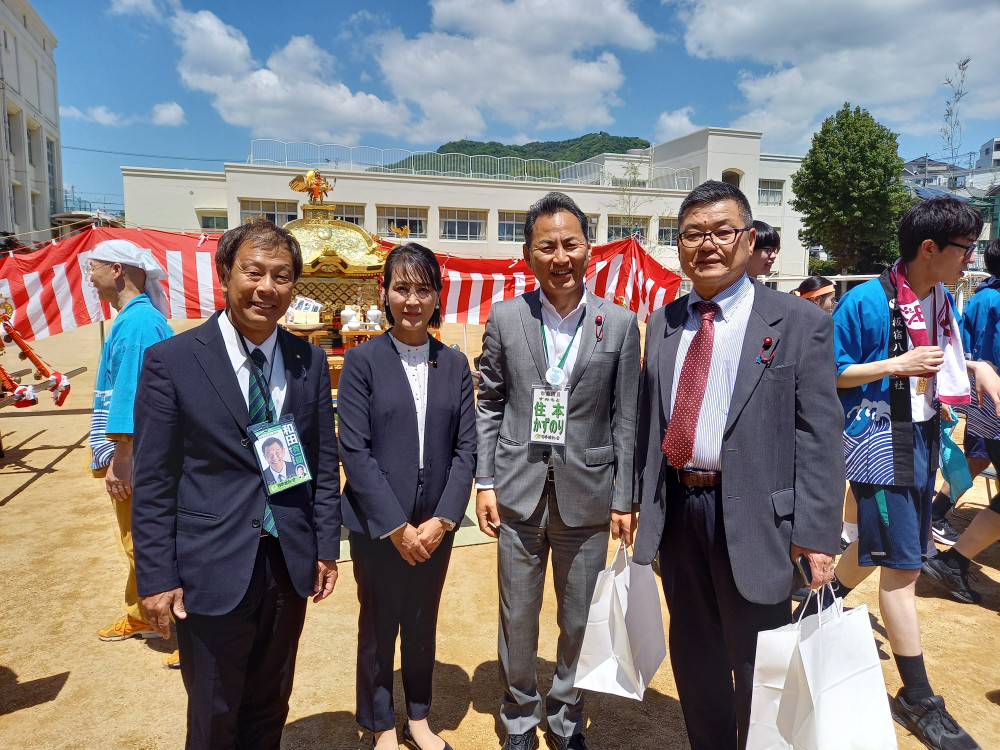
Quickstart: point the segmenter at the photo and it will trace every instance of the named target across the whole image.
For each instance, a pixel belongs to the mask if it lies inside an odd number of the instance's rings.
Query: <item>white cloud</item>
[[[408,39],[400,30],[382,34],[378,60],[384,76],[397,98],[419,105],[424,117],[409,130],[407,136],[417,143],[483,135],[487,119],[522,129],[570,128],[579,130],[613,123],[611,109],[622,103],[617,94],[624,81],[619,59],[605,47],[614,46],[647,51],[657,43],[656,33],[641,21],[628,0],[431,0],[432,30]]]
[[[109,127],[123,127],[137,123],[150,123],[154,125],[174,127],[186,124],[184,109],[175,102],[164,102],[154,106],[148,115],[127,115],[113,111],[103,105],[95,106],[82,110],[74,106],[60,106],[60,117],[67,119],[73,119],[97,124]]]
[[[109,7],[109,11],[114,14],[134,14],[147,15],[155,17],[161,16],[154,0],[111,0]]]
[[[962,57],[972,56],[967,83],[968,96],[962,102],[962,118],[996,119],[1000,88],[1000,46],[986,30],[1000,25],[1000,4],[986,2],[942,3],[931,0],[843,0],[833,3],[786,0],[662,0],[677,7],[688,53],[695,57],[747,62],[767,66],[765,72],[743,70],[736,83],[744,99],[731,126],[763,131],[765,149],[803,154],[822,120],[836,111],[846,101],[867,108],[877,119],[897,132],[913,136],[931,136],[939,129],[948,89],[940,85]],[[963,144],[964,151],[979,144]]]
[[[129,124],[131,119],[119,113],[113,112],[103,105],[90,107],[83,111],[74,106],[60,106],[60,116],[70,119],[75,119],[87,122],[91,122],[106,126],[119,127]]]
[[[215,109],[228,124],[248,127],[255,138],[300,139],[325,142],[356,143],[363,132],[378,132],[399,136],[410,115],[406,105],[384,101],[375,95],[353,91],[333,77],[335,59],[309,36],[292,37],[284,47],[273,52],[264,64],[254,59],[247,39],[239,30],[226,24],[210,11],[189,12],[178,9],[170,23],[182,52],[178,67],[183,83],[190,88],[210,95]]]
[[[171,101],[157,104],[153,107],[151,118],[152,124],[161,126],[176,127],[185,124],[186,120],[183,108],[176,102]]]
[[[659,116],[655,128],[655,136],[658,143],[681,137],[704,127],[693,123],[690,118],[694,111],[693,107],[688,106],[672,111],[665,111]]]

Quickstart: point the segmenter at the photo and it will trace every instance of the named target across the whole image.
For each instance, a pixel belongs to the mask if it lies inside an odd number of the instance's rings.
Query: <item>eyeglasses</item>
[[[944,247],[953,246],[963,250],[965,259],[972,259],[978,247],[978,243],[974,243],[968,246],[948,241],[950,242],[945,243]]]
[[[771,247],[761,247],[759,248],[755,248],[754,251],[762,254],[763,255],[777,255],[779,251],[777,248]]]
[[[696,249],[701,247],[707,237],[717,248],[728,247],[735,242],[739,234],[753,228],[750,226],[738,229],[727,227],[723,227],[710,232],[703,232],[696,230],[688,230],[677,235],[680,245],[688,249]]]

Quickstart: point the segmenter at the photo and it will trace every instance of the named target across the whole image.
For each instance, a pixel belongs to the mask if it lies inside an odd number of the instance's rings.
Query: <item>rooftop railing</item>
[[[366,146],[349,146],[303,142],[287,142],[268,139],[251,140],[251,150],[247,164],[278,166],[304,169],[360,171],[387,174],[418,175],[511,181],[612,186],[615,176],[601,165],[588,162],[553,161],[538,159],[414,151],[397,148],[384,149]],[[635,186],[669,190],[690,190],[695,186],[692,170],[647,167],[643,169],[644,184]]]

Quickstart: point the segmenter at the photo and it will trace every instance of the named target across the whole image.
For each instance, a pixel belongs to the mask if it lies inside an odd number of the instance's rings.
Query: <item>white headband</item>
[[[145,273],[146,281],[144,290],[151,302],[164,316],[168,316],[169,308],[166,296],[158,279],[166,278],[166,274],[153,257],[151,250],[139,247],[128,240],[114,239],[102,241],[91,250],[90,259],[136,267]]]

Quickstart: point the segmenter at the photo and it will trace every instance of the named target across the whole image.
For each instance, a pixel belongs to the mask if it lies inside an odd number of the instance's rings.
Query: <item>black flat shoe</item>
[[[409,721],[405,721],[402,734],[402,739],[404,743],[415,750],[423,750],[423,748],[417,743],[412,734],[409,727]],[[449,743],[445,740],[443,750],[453,750]]]

